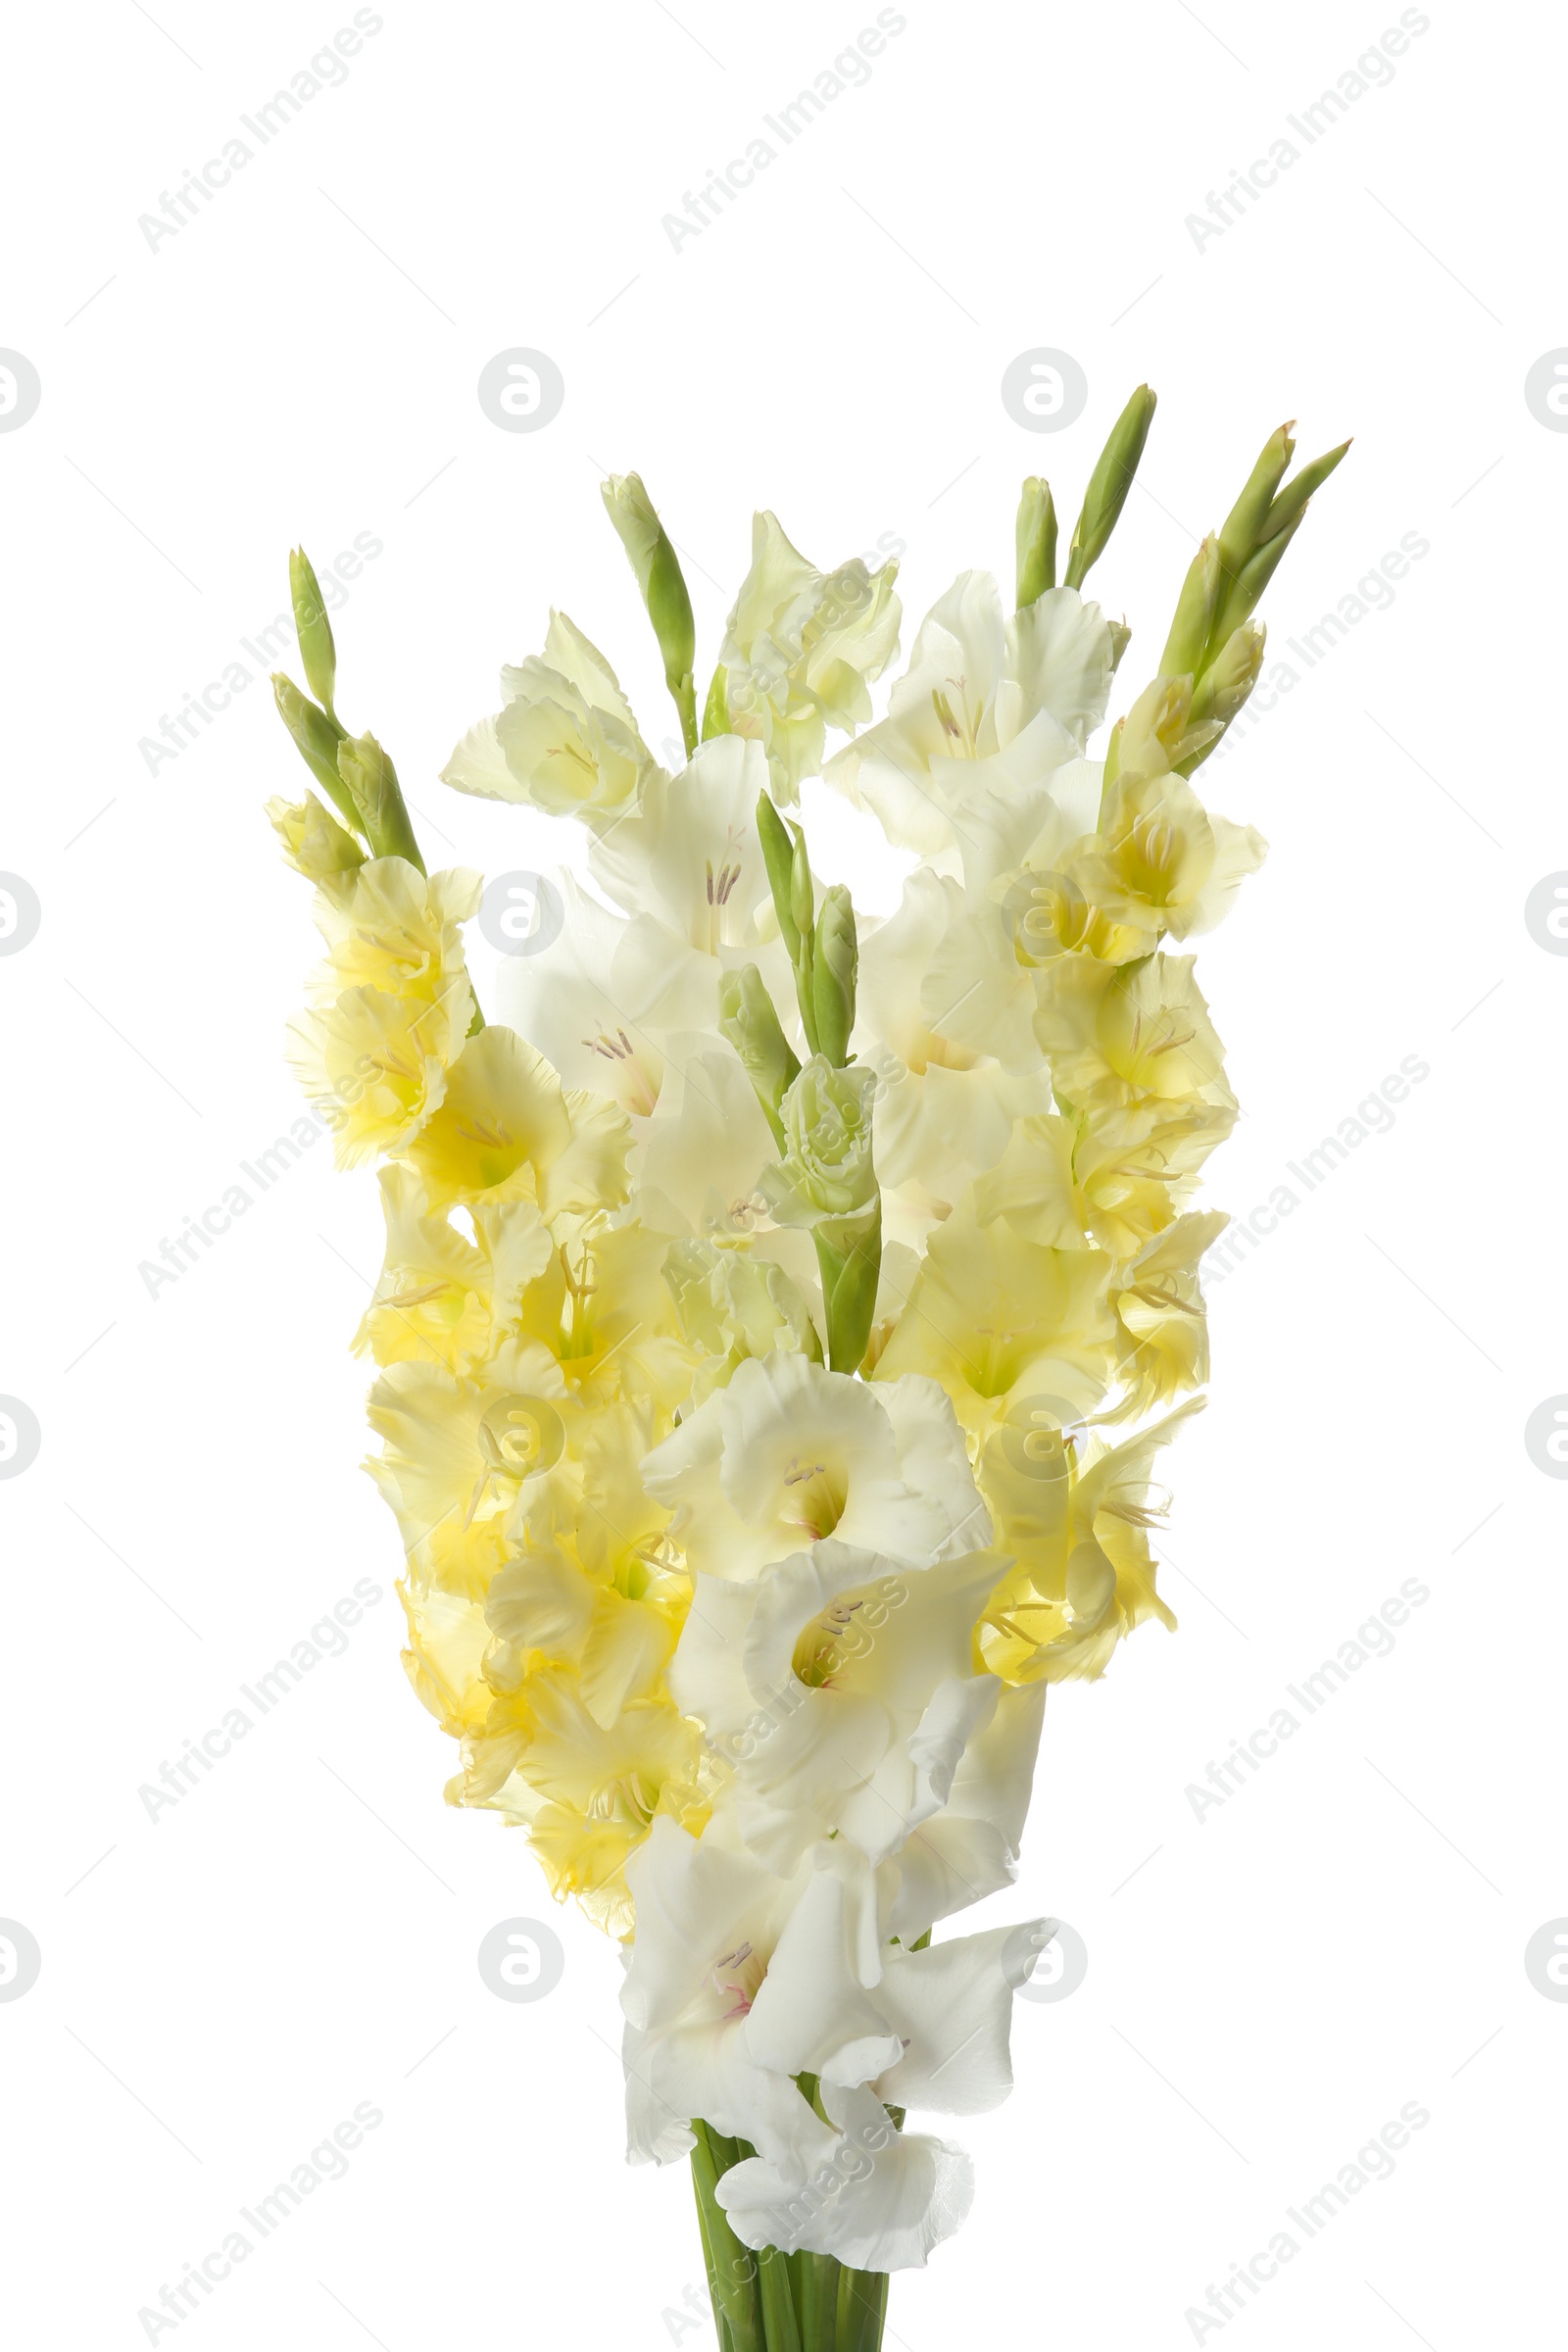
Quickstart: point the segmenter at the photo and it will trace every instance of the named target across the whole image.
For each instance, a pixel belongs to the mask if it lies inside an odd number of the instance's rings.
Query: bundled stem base
[[[732,2166],[756,2154],[747,2142],[725,2137],[701,2121],[694,2121],[693,2176],[709,2285],[721,2352],[880,2352],[887,2304],[888,2275],[849,2269],[830,2256],[801,2252],[788,2256],[770,2247],[756,2253],[737,2238],[715,2195],[717,2180]]]

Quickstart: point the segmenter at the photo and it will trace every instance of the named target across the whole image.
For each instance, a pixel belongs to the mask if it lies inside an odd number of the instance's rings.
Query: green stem
[[[758,2255],[760,2295],[764,2329],[766,2352],[801,2352],[801,2340],[792,2290],[792,2278],[789,2258],[775,2248],[765,2248]]]
[[[733,2352],[733,2340],[721,2304],[717,2272],[712,2253],[707,2214],[702,2194],[699,2188],[696,2199],[707,2280],[720,2352]]]
[[[693,2177],[709,2289],[713,2308],[720,2352],[881,2352],[889,2281],[886,2275],[848,2269],[831,2256],[803,2252],[791,2257],[771,2247],[754,2255],[735,2235],[715,2195],[717,2182],[734,2164],[753,2153],[748,2145],[725,2137],[701,2121],[694,2121]]]
[[[836,2352],[838,2300],[840,2266],[832,2256],[804,2252],[797,2257],[801,2293],[800,2329],[801,2352]]]
[[[716,2317],[729,2331],[725,2352],[770,2352],[757,2294],[758,2262],[735,2235],[715,2195],[717,2180],[736,2160],[735,2144],[695,2119],[691,2126],[696,2143],[692,2151],[693,2175]]]
[[[840,2270],[837,2309],[837,2332],[835,2352],[879,2352],[887,2306],[888,2275],[845,2269]]]
[[[699,740],[699,728],[694,678],[689,673],[677,683],[671,682],[670,689],[680,719],[684,747],[689,759],[695,753]]]

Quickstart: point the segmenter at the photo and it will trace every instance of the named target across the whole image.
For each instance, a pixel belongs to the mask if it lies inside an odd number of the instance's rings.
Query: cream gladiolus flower
[[[963,2220],[974,2190],[968,2156],[916,2119],[984,2112],[1009,2091],[1011,2004],[1052,1930],[1040,1920],[954,1936],[943,1925],[1018,1879],[1048,1689],[1099,1677],[1141,1624],[1176,1622],[1156,1584],[1157,1456],[1201,1403],[1209,1357],[1201,1264],[1226,1220],[1193,1204],[1203,1163],[1239,1115],[1193,956],[1166,951],[1212,928],[1264,855],[1254,831],[1207,812],[1191,780],[1259,675],[1258,595],[1339,450],[1288,482],[1290,433],[1272,435],[1230,515],[1190,568],[1156,673],[1097,746],[1127,631],[1083,593],[1120,514],[1155,407],[1142,386],[1115,423],[1061,557],[1052,489],[1032,477],[1019,504],[1015,610],[985,571],[963,571],[928,613],[879,717],[869,691],[897,651],[895,565],[817,571],[764,512],[722,641],[705,661],[677,549],[639,474],[612,476],[603,501],[631,564],[686,748],[677,773],[654,760],[608,659],[559,611],[538,656],[503,672],[503,708],[457,746],[450,785],[584,825],[586,871],[562,876],[559,922],[469,975],[464,941],[483,885],[466,865],[427,876],[391,758],[337,718],[337,651],[309,561],[290,560],[306,691],[276,679],[277,708],[320,793],[269,810],[289,861],[314,881],[325,951],[288,1051],[346,1165],[378,1158],[386,1252],[353,1344],[372,1363],[370,1473],[399,1529],[409,1682],[459,1756],[445,1795],[521,1828],[551,1891],[621,1942],[627,2152],[633,2162],[691,2159],[715,2319],[724,2352],[879,2352],[890,2272],[919,2268]],[[859,876],[819,877],[796,808],[835,730],[850,738],[825,772],[913,860],[886,920],[856,906]]]
[[[920,625],[907,673],[892,690],[890,715],[834,757],[824,773],[858,805],[874,809],[892,839],[931,857],[950,852],[994,872],[1012,862],[1044,816],[1052,773],[1083,753],[1087,735],[1102,716],[1115,661],[1112,634],[1099,609],[1068,588],[1054,589],[1004,623],[996,582],[987,572],[962,573]]]
[[[308,879],[320,884],[363,863],[365,853],[351,834],[340,825],[313,793],[307,793],[303,802],[294,805],[277,795],[267,804],[267,814],[283,844],[286,860]]]
[[[918,1377],[869,1386],[794,1353],[777,1351],[741,1362],[723,1387],[646,1458],[642,1476],[649,1491],[676,1510],[676,1531],[692,1568],[739,1582],[752,1582],[808,1544],[835,1535],[842,1543],[919,1564],[985,1544],[990,1536],[952,1405],[936,1383]]]
[[[553,815],[575,815],[597,828],[632,807],[647,781],[662,772],[641,737],[613,672],[603,656],[564,613],[552,612],[543,655],[502,671],[503,710],[471,730],[457,747],[441,775],[456,790],[488,798],[530,804]]]
[[[1037,1038],[1050,1060],[1057,1095],[1112,1117],[1129,1131],[1141,1114],[1148,1125],[1169,1108],[1196,1101],[1234,1106],[1222,1078],[1223,1051],[1193,974],[1193,958],[1156,955],[1126,965],[1109,965],[1084,955],[1061,958],[1052,966],[1035,1022]]]
[[[1243,879],[1262,865],[1267,847],[1253,827],[1240,827],[1207,813],[1189,784],[1178,774],[1135,775],[1121,771],[1102,808],[1097,838],[1074,860],[1070,875],[1105,921],[1181,938],[1213,928],[1228,909]]]
[[[872,573],[856,558],[828,576],[819,572],[791,545],[773,514],[760,512],[754,517],[752,565],[732,610],[720,655],[730,725],[738,735],[761,743],[778,800],[793,805],[801,778],[819,771],[827,727],[850,733],[871,716],[868,683],[878,677],[896,651],[903,608],[893,590],[897,563]]]

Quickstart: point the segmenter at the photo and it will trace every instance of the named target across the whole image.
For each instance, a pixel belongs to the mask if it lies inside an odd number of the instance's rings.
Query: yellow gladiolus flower
[[[427,877],[404,858],[375,858],[325,880],[317,895],[316,917],[328,946],[328,958],[316,985],[318,1000],[357,986],[370,986],[399,997],[428,1002],[447,999],[466,976],[460,925],[477,912],[483,878],[470,869],[453,869]]]
[[[1082,953],[1103,962],[1119,965],[1149,954],[1156,943],[1154,927],[1136,918],[1119,921],[1085,895],[1076,866],[1072,874],[1027,864],[1000,881],[995,889],[1018,963],[1029,968],[1053,964],[1059,956]]]
[[[1160,1512],[1149,1502],[1152,1456],[1204,1400],[1198,1398],[1114,1449],[1061,1427],[1050,1413],[1025,1403],[994,1432],[981,1453],[977,1476],[996,1524],[996,1549],[1014,1558],[990,1598],[976,1631],[986,1668],[1010,1684],[1100,1677],[1118,1642],[1151,1616],[1174,1630],[1175,1618],[1157,1592],[1147,1530]]]
[[[911,1372],[933,1375],[947,1390],[963,1427],[984,1437],[1000,1422],[1016,1400],[1041,1394],[1091,1410],[1106,1386],[1112,1322],[1103,1290],[1109,1262],[1099,1251],[1054,1250],[1026,1239],[1001,1217],[982,1225],[971,1207],[961,1207],[934,1231],[911,1291],[874,1371],[877,1382]]]
[[[425,1122],[410,1150],[434,1206],[456,1201],[470,1205],[535,1199],[546,1217],[613,1205],[626,1198],[625,1160],[632,1134],[625,1114],[604,1098],[587,1092],[564,1093],[553,1068],[512,1030],[492,1025],[468,1040],[450,1070],[440,1111]]]
[[[483,1674],[484,1660],[492,1639],[482,1604],[470,1596],[418,1586],[411,1579],[397,1588],[405,1609],[410,1641],[402,1661],[417,1695],[445,1732],[458,1739],[482,1731],[491,1715],[495,1695]]]
[[[525,1483],[554,1471],[565,1448],[565,1417],[572,1409],[558,1362],[541,1343],[524,1340],[512,1343],[484,1368],[483,1378],[458,1379],[437,1364],[405,1360],[388,1366],[371,1391],[367,1413],[383,1442],[383,1453],[366,1465],[398,1519],[406,1552],[438,1562],[456,1559],[469,1527],[506,1519]]]
[[[1112,1284],[1109,1298],[1117,1319],[1117,1362],[1128,1391],[1117,1417],[1143,1412],[1207,1381],[1209,1367],[1206,1318],[1198,1277],[1199,1262],[1229,1222],[1221,1212],[1183,1215],[1144,1248]]]
[[[325,1009],[301,1014],[288,1028],[286,1052],[304,1089],[333,1129],[337,1165],[352,1166],[379,1153],[392,1154],[406,1151],[442,1102],[447,1088],[447,1062],[457,1050],[471,1017],[472,1000],[466,974],[452,976],[446,996],[435,1001],[406,1000],[369,986],[349,989]]]
[[[1208,814],[1189,783],[1178,774],[1130,775],[1123,771],[1113,784],[1101,813],[1099,833],[1073,861],[1072,876],[1106,921],[1181,938],[1212,928],[1226,912],[1243,879],[1262,864],[1267,847],[1256,831]]]
[[[1015,1121],[1008,1147],[996,1166],[975,1181],[975,1213],[983,1224],[1000,1215],[1022,1237],[1050,1248],[1064,1250],[1100,1249],[1118,1259],[1129,1257],[1173,1218],[1172,1190],[1182,1177],[1156,1136],[1135,1143],[1099,1136],[1082,1114],[1036,1116]]]
[[[655,1819],[665,1815],[697,1835],[706,1819],[710,1800],[705,1785],[700,1731],[665,1698],[633,1701],[608,1729],[595,1720],[570,1677],[547,1677],[530,1692],[533,1729],[524,1753],[527,1782],[546,1801],[530,1822],[530,1838],[558,1899],[571,1893],[614,1932],[628,1933],[632,1909],[623,1875],[625,1862],[647,1837]]]
[[[1038,1041],[1050,1060],[1056,1097],[1104,1111],[1142,1111],[1156,1115],[1166,1107],[1199,1097],[1210,1102],[1233,1102],[1221,1078],[1223,1051],[1193,974],[1193,958],[1157,955],[1124,965],[1109,965],[1083,955],[1060,958],[1043,975],[1041,1001],[1034,1024]]]

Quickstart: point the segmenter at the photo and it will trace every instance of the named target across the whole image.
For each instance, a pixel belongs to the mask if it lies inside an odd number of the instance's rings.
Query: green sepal
[[[707,741],[731,731],[727,692],[727,669],[721,664],[714,669],[708,693],[702,722],[702,740]]]

